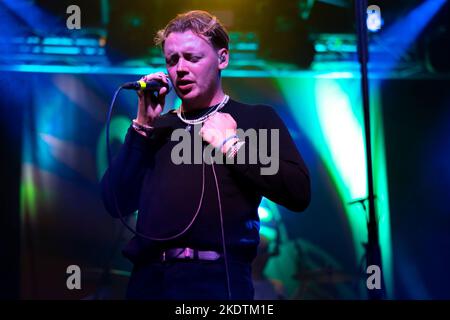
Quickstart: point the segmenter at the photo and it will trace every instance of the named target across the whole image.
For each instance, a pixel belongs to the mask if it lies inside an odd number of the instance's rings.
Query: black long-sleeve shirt
[[[174,164],[173,158],[180,155],[195,160],[194,139],[199,139],[198,131],[193,128],[189,132],[192,147],[190,156],[179,152],[179,141],[171,141],[173,130],[186,128],[186,124],[181,121],[174,112],[169,112],[154,120],[154,130],[149,138],[142,136],[130,127],[122,147],[101,181],[104,205],[113,216],[118,216],[113,196],[113,189],[122,215],[127,215],[138,210],[137,231],[150,237],[163,238],[170,237],[184,230],[192,220],[200,202],[203,186],[203,167],[205,172],[204,194],[198,215],[192,224],[185,233],[173,240],[157,241],[134,237],[125,249],[124,254],[133,261],[140,258],[155,249],[171,247],[188,247],[206,250],[222,251],[222,238],[218,196],[212,166],[195,162],[190,164]],[[263,140],[268,141],[269,159],[277,155],[276,144],[272,145],[270,131],[265,139],[260,134],[257,141],[248,138],[236,157],[234,164],[226,163],[214,165],[218,182],[227,250],[231,252],[245,252],[250,259],[254,257],[259,240],[259,221],[257,209],[263,196],[293,211],[303,211],[310,203],[310,183],[308,171],[284,123],[271,107],[262,105],[247,105],[230,99],[220,112],[228,113],[236,120],[238,129],[246,130],[253,129],[258,133],[260,129],[279,129],[279,168],[275,175],[261,175],[261,169],[271,164],[262,164],[258,155]],[[247,163],[236,163],[239,155],[246,155]],[[187,117],[196,118],[202,110],[186,114]],[[250,153],[257,157],[257,163],[249,163]],[[201,148],[209,145],[204,141]]]

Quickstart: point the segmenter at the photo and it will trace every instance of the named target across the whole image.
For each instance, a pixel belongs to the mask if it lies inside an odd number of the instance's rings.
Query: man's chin
[[[192,102],[192,101],[196,100],[197,96],[193,89],[187,92],[179,92],[178,95],[181,100],[188,102]]]

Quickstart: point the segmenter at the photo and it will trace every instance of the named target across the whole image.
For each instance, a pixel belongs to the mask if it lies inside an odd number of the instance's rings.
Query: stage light
[[[272,217],[272,215],[267,208],[260,206],[258,209],[258,214],[261,221],[267,221],[271,219]]]
[[[383,24],[383,20],[382,20],[380,7],[376,5],[372,5],[367,8],[367,27],[369,31],[375,32],[381,29],[381,27]]]
[[[450,4],[448,1],[433,20],[430,25],[420,45],[424,58],[426,67],[429,72],[436,73],[446,73],[450,72],[450,61],[448,58],[450,55]]]
[[[398,63],[404,59],[405,55],[413,46],[413,45],[418,39],[423,31],[446,2],[445,0],[431,0],[429,1],[424,1],[416,7],[411,9],[404,17],[397,19],[395,23],[384,29],[377,40],[377,44],[389,48],[389,55],[382,57],[373,58],[377,63],[380,59],[384,66],[385,72],[387,74],[396,67]]]

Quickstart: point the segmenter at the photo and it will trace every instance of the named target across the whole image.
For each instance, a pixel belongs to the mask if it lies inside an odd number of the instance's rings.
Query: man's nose
[[[184,59],[179,59],[177,66],[177,72],[185,72],[187,71],[186,66],[186,64]]]

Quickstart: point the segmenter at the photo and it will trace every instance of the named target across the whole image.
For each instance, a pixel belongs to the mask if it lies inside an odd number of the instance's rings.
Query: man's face
[[[220,87],[220,83],[219,70],[224,69],[229,61],[220,61],[220,55],[228,53],[226,49],[215,50],[208,40],[195,34],[191,30],[182,33],[176,32],[169,34],[165,41],[163,48],[168,72],[178,96],[184,101],[200,107],[212,100]]]

